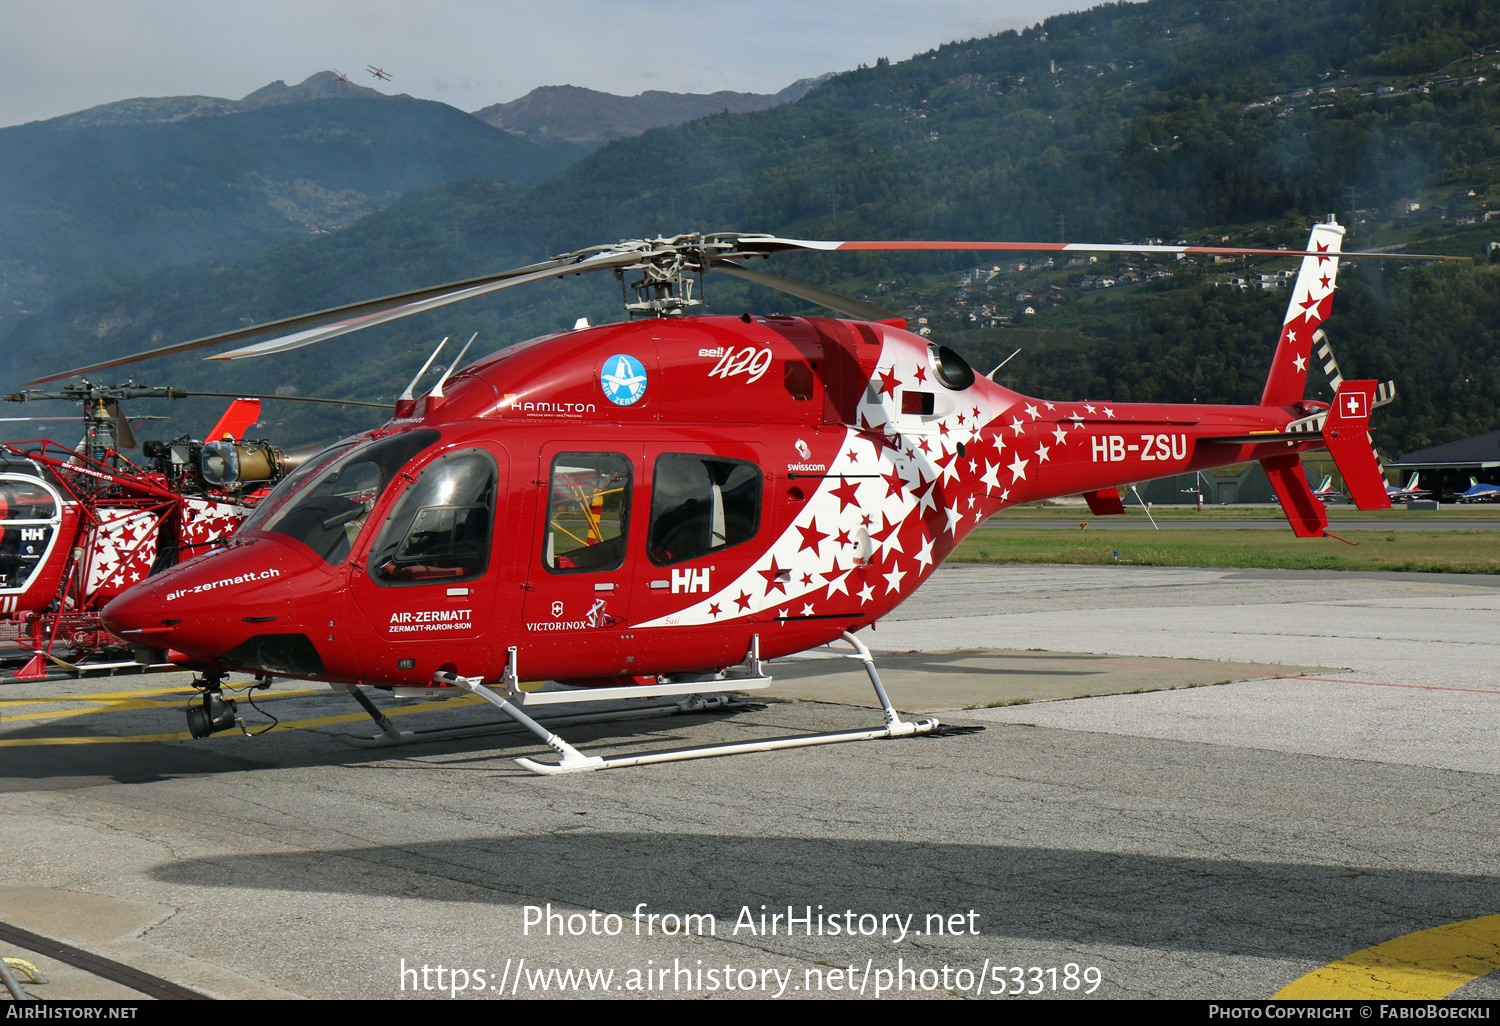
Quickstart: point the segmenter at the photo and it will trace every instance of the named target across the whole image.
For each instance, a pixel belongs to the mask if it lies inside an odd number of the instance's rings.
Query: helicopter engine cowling
[[[204,443],[199,454],[201,477],[211,485],[222,486],[233,484],[268,482],[279,479],[283,472],[283,452],[267,442],[241,443],[226,441]]]

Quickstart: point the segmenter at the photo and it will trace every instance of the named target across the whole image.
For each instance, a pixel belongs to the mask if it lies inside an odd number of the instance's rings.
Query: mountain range
[[[138,97],[104,104],[32,124],[61,128],[78,128],[94,126],[175,122],[190,118],[228,115],[295,103],[336,98],[380,99],[388,95],[375,89],[356,85],[333,72],[326,71],[314,74],[295,86],[287,86],[285,82],[278,80],[252,92],[240,100],[204,96]]]
[[[40,122],[0,129],[0,325],[26,315],[71,288],[105,275],[200,259],[228,259],[279,242],[341,229],[410,191],[472,178],[533,183],[553,175],[601,143],[713,111],[759,109],[802,95],[812,82],[801,82],[777,94],[722,93],[706,96],[652,92],[629,98],[570,87],[548,87],[472,116],[450,106],[359,86],[325,70],[291,87],[278,80],[238,100],[201,96],[126,99]]]
[[[672,125],[717,113],[748,113],[795,101],[830,76],[803,79],[772,95],[721,91],[710,94],[685,94],[652,90],[626,97],[568,85],[540,87],[513,101],[491,105],[474,112],[475,116],[498,128],[535,141],[559,139],[592,146],[641,133],[651,128]]]

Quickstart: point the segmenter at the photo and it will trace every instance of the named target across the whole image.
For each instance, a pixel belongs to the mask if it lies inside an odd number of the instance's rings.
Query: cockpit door
[[[491,445],[446,450],[401,473],[389,497],[376,512],[350,573],[353,601],[381,642],[360,652],[361,663],[373,678],[429,680],[432,672],[449,666],[461,674],[476,675],[493,662],[492,614],[498,573],[510,534],[504,530],[508,458],[503,447]]]

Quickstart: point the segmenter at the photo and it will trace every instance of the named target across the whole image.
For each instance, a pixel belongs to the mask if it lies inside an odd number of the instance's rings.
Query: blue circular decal
[[[601,374],[600,383],[605,396],[613,403],[620,406],[632,406],[644,396],[647,384],[646,372],[643,364],[632,356],[625,354],[617,354],[606,359]]]

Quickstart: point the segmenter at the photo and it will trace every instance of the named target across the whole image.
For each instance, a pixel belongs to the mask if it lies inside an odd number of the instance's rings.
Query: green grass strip
[[[1355,546],[1331,538],[1298,540],[1292,534],[1258,529],[1175,529],[1169,532],[1121,531],[1092,527],[1071,530],[979,528],[964,541],[950,559],[961,562],[1014,563],[1111,564],[1118,561],[1145,565],[1295,569],[1369,570],[1449,573],[1500,573],[1500,531],[1348,531],[1342,535]]]

